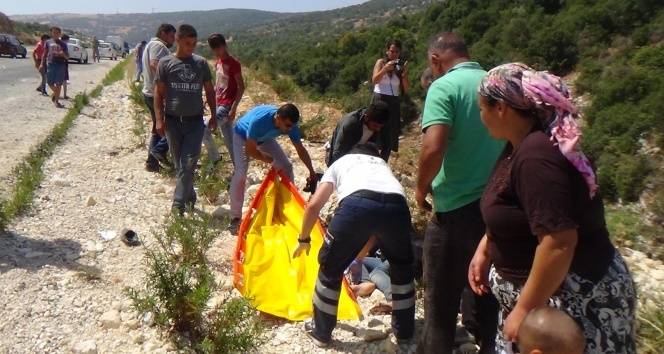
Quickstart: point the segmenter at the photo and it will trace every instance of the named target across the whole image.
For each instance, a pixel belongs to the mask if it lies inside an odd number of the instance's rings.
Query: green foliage
[[[638,352],[644,354],[656,354],[661,353],[662,346],[664,346],[664,306],[661,304],[650,304],[652,305],[645,308],[639,307],[637,313],[637,327],[636,329],[637,343],[639,350]]]
[[[326,121],[326,117],[322,115],[318,115],[314,117],[303,122],[298,125],[302,138],[311,141],[316,141],[323,142],[329,139],[327,132],[324,132],[322,128],[324,127]]]
[[[645,224],[644,219],[644,214],[624,207],[607,205],[605,214],[607,227],[613,241],[620,245],[626,246],[640,251],[656,259],[661,259],[664,255],[662,251],[662,242],[664,238],[659,230],[657,226],[650,226]]]
[[[271,87],[280,98],[284,100],[292,100],[295,96],[296,91],[297,93],[298,87],[293,82],[293,81],[287,78],[278,78],[271,82]]]
[[[129,288],[125,290],[126,294],[132,301],[134,306],[140,313],[152,313],[156,323],[183,335],[192,346],[206,353],[244,352],[257,347],[264,339],[262,335],[263,323],[254,320],[255,311],[245,299],[233,297],[229,291],[220,303],[210,306],[212,298],[220,289],[206,260],[206,254],[219,231],[210,227],[210,217],[206,215],[202,217],[193,214],[191,218],[178,217],[173,213],[166,222],[163,231],[153,233],[157,244],[146,248],[146,285],[144,290]]]

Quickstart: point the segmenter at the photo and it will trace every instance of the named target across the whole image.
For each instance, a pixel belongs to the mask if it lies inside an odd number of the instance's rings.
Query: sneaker
[[[168,159],[167,155],[165,153],[150,151],[150,154],[158,160],[161,165],[166,167],[170,169],[174,168],[173,162],[172,164]]]
[[[313,319],[310,318],[304,321],[304,330],[306,335],[311,339],[314,344],[320,348],[325,348],[329,346],[329,341],[327,342],[320,340],[315,332],[315,327]]]
[[[146,171],[151,172],[159,172],[159,171],[161,167],[158,163],[156,164],[147,164],[146,162],[145,167]]]
[[[239,218],[233,218],[230,223],[228,227],[228,229],[233,236],[237,235],[239,228],[239,227],[241,223],[241,219]]]
[[[130,246],[136,246],[140,245],[140,242],[138,238],[137,233],[132,230],[128,229],[123,229],[121,232],[121,241],[127,245]]]

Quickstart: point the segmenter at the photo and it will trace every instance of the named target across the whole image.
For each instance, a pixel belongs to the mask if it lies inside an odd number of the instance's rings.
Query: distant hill
[[[130,43],[136,43],[141,40],[146,40],[153,36],[160,23],[170,23],[176,26],[183,23],[187,23],[196,27],[200,37],[204,38],[214,32],[227,32],[232,29],[242,29],[273,20],[291,16],[294,14],[241,9],[223,9],[210,11],[195,11],[145,14],[141,13],[123,14],[56,14],[22,15],[11,16],[11,20],[25,22],[36,22],[44,24],[52,24],[86,34],[88,37],[97,36],[103,38],[109,35],[116,35],[121,36]]]

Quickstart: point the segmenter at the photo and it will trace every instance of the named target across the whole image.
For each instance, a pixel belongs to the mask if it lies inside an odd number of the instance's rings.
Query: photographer
[[[407,78],[408,71],[407,62],[401,61],[400,56],[402,46],[400,40],[394,39],[387,43],[385,57],[378,59],[374,67],[372,81],[375,85],[371,102],[380,101],[387,103],[390,109],[390,118],[384,129],[381,130],[380,143],[381,141],[381,157],[387,162],[391,151],[398,152],[398,138],[400,134],[400,119],[401,115],[399,98],[400,94],[409,89],[410,85]]]

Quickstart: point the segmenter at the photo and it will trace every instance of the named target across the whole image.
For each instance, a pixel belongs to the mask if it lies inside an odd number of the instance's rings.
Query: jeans
[[[143,68],[142,64],[142,60],[137,60],[136,63],[136,72],[134,77],[134,81],[136,82],[140,81],[140,78],[142,74]]]
[[[457,318],[460,306],[462,292],[468,285],[467,275],[470,262],[480,241],[486,232],[478,200],[457,209],[446,212],[437,212],[432,218],[425,229],[424,248],[424,282],[425,286],[424,303],[426,315],[423,335],[417,347],[417,353],[453,353]],[[475,304],[475,331],[476,339],[481,348],[480,353],[494,353],[498,319],[498,302],[492,294],[477,295],[472,293]]]
[[[172,118],[166,118],[165,121],[167,128],[166,134],[168,138],[173,159],[177,173],[177,182],[173,198],[173,207],[178,209],[182,214],[188,205],[196,202],[196,194],[194,190],[194,174],[200,154],[204,130],[206,129],[201,115],[201,120],[182,122],[178,119]]]
[[[148,108],[150,112],[152,120],[152,124],[151,137],[149,142],[148,151],[148,156],[146,160],[146,165],[157,165],[159,164],[158,160],[150,153],[153,152],[162,154],[166,154],[168,152],[169,148],[167,137],[162,137],[157,133],[156,126],[156,118],[154,106],[154,97],[143,94],[144,102]]]
[[[244,202],[244,198],[249,160],[249,156],[245,154],[245,138],[234,132],[233,133],[233,152],[235,156],[234,172],[229,189],[231,210],[229,215],[232,218],[242,218],[242,207]],[[278,170],[282,170],[292,183],[294,180],[294,175],[293,166],[288,157],[275,139],[268,139],[258,145],[258,150],[265,155],[274,158],[272,166]]]
[[[388,302],[392,301],[392,294],[390,277],[389,276],[390,266],[387,260],[384,261],[376,257],[365,257],[362,262],[362,276],[361,283],[370,282],[376,285],[376,288],[384,294]]]
[[[44,65],[42,69],[37,71],[40,73],[41,81],[39,88],[40,91],[45,94],[47,93],[46,88],[46,84],[47,78],[46,71],[47,65]],[[37,59],[37,65],[41,64],[41,60],[39,59]]]
[[[372,235],[375,236],[382,253],[390,263],[389,275],[393,306],[392,319],[393,332],[398,339],[410,339],[414,333],[415,290],[412,266],[413,258],[410,239],[411,217],[405,198],[401,201],[377,201],[351,194],[343,199],[336,210],[324,238],[324,242],[318,256],[320,266],[313,296],[315,330],[316,336],[324,341],[329,341],[337,319],[337,311],[344,271],[351,263]]]
[[[229,154],[234,165],[235,165],[235,157],[233,151],[233,146],[234,122],[227,119],[230,110],[232,106],[230,105],[221,105],[216,107],[216,114],[218,129],[223,139],[225,145],[229,152]],[[215,144],[211,132],[207,129],[206,129],[203,142],[209,155],[210,161],[215,162],[220,160],[221,156],[219,151]]]

